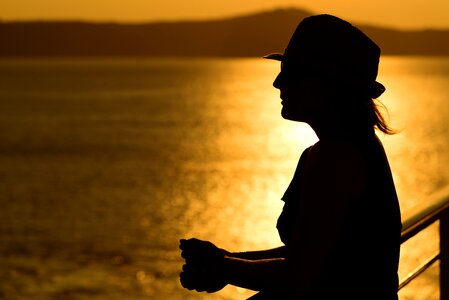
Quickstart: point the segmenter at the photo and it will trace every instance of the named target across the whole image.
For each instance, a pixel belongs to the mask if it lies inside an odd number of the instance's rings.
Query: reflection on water
[[[230,250],[260,249],[280,245],[274,224],[283,204],[279,200],[288,184],[302,150],[317,140],[307,125],[282,120],[278,92],[271,85],[279,68],[276,63],[256,59],[142,60],[55,60],[0,61],[0,205],[0,298],[11,299],[143,299],[244,299],[252,293],[229,286],[215,295],[197,294],[182,290],[177,281],[181,261],[177,249],[178,238],[193,236],[211,240]],[[420,58],[382,57],[380,79],[388,88],[382,99],[389,109],[393,126],[402,130],[400,134],[381,138],[389,155],[403,211],[410,209],[425,196],[449,183],[449,173],[445,168],[449,163],[449,130],[445,125],[449,119],[449,96],[445,90],[449,82],[449,60],[445,58]],[[401,274],[407,273],[426,251],[432,251],[438,241],[434,229],[404,249]],[[435,296],[437,267],[401,295],[401,299],[432,299],[429,295]],[[415,297],[419,290],[423,297]]]

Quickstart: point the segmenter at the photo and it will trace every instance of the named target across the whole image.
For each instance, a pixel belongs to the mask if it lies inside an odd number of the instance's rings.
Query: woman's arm
[[[286,252],[286,247],[282,246],[275,248],[264,250],[241,252],[231,252],[221,248],[219,248],[209,241],[205,241],[194,238],[188,240],[184,239],[180,239],[180,249],[183,250],[181,254],[183,258],[193,258],[199,260],[201,260],[212,255],[213,256],[226,256],[230,258],[237,258],[247,260],[256,260],[278,258],[285,258]]]
[[[229,284],[256,291],[284,291],[291,288],[292,283],[291,278],[288,273],[287,263],[285,258],[278,258],[254,260],[248,260],[225,256],[220,269],[224,280]]]
[[[256,290],[267,289],[273,290],[285,285],[285,280],[282,279],[284,275],[286,247],[284,246],[268,250],[232,253],[217,247],[210,242],[199,240],[194,238],[180,241],[181,256],[185,259],[186,263],[183,267],[183,271],[180,275],[181,284],[186,288],[192,290],[213,292],[219,290],[227,284],[231,284],[250,289]]]
[[[264,250],[255,251],[239,252],[227,252],[226,250],[226,256],[230,258],[235,258],[247,260],[259,260],[266,259],[281,258],[285,258],[286,252],[286,248],[285,246],[281,246],[276,248]]]

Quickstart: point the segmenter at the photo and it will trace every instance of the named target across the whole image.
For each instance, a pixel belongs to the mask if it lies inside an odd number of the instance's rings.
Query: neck
[[[308,122],[316,134],[320,141],[326,140],[345,139],[360,139],[358,138],[374,135],[374,128],[364,126],[361,124],[346,122],[346,123],[341,120],[333,120],[327,119],[320,122]]]
[[[331,126],[321,126],[317,124],[309,124],[312,128],[316,134],[319,140],[325,140],[336,139],[343,131],[344,133],[344,129],[340,128]]]

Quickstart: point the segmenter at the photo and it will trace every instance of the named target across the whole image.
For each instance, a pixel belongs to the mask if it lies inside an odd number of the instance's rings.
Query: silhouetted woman
[[[382,94],[386,88],[376,81],[380,52],[379,47],[362,32],[347,22],[329,15],[319,15],[306,18],[299,24],[283,54],[270,54],[267,58],[281,61],[281,70],[274,82],[282,100],[282,116],[286,119],[308,123],[317,135],[320,141],[303,151],[293,178],[282,199],[285,203],[282,213],[278,220],[277,227],[284,246],[271,250],[231,253],[217,247],[211,243],[195,239],[181,240],[182,257],[187,260],[180,277],[183,286],[192,290],[214,292],[228,284],[259,291],[252,299],[363,299],[390,300],[397,299],[398,280],[397,273],[399,256],[401,223],[398,201],[389,165],[383,148],[375,133],[375,128],[386,134],[393,133],[384,120],[373,100]]]

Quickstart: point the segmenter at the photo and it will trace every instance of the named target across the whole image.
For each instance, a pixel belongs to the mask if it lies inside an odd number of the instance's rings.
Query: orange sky
[[[162,1],[150,0],[15,0],[0,0],[0,19],[5,20],[24,20],[72,19],[98,21],[138,22],[145,21],[191,19],[199,18],[203,19],[214,18],[283,7],[301,7],[317,13],[331,13],[354,22],[391,26],[401,28],[449,28],[449,0],[378,0],[374,1],[348,0],[304,1],[278,0],[166,0]]]

